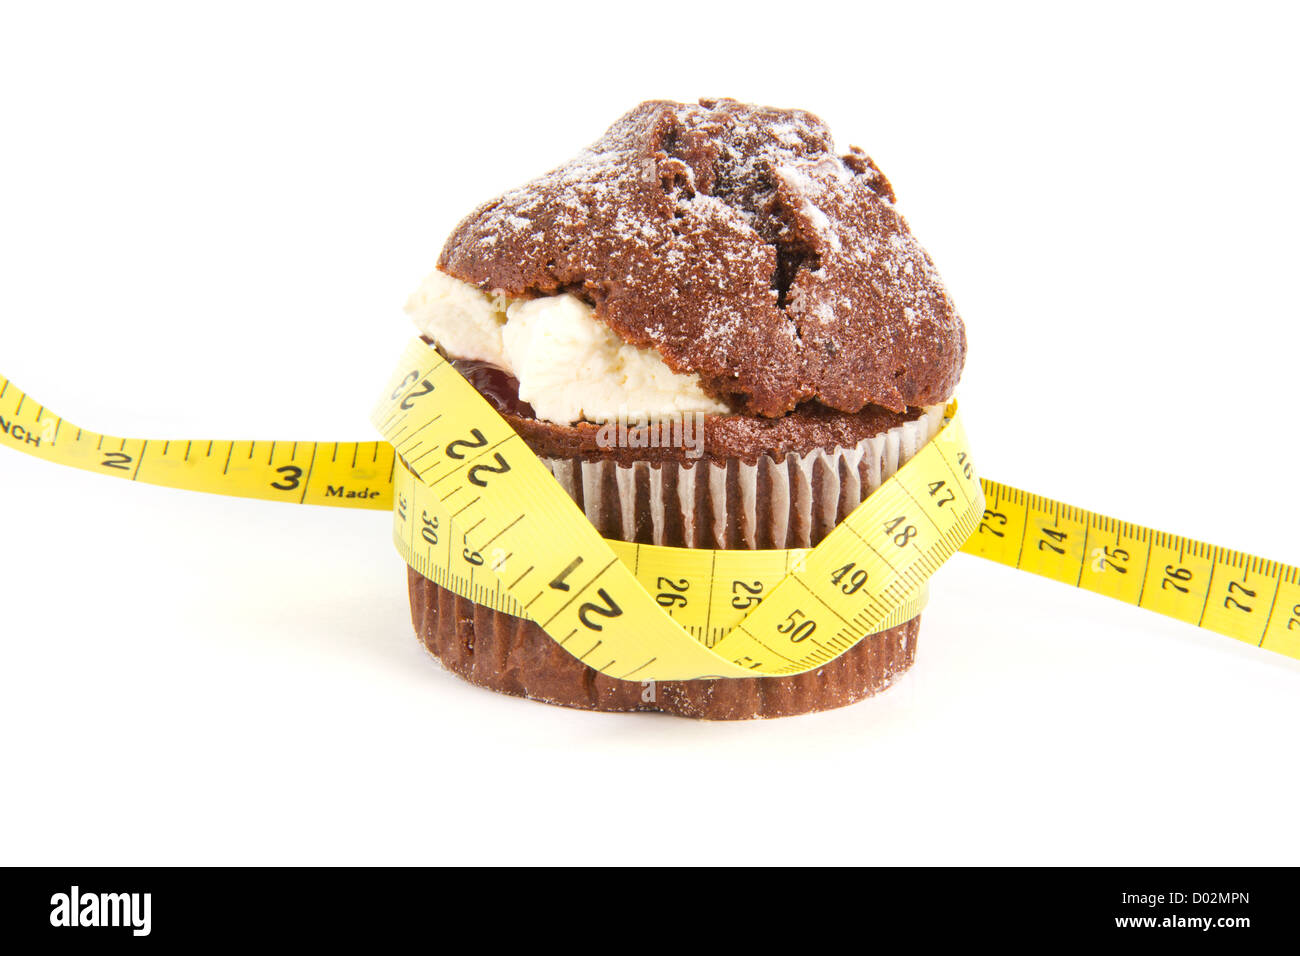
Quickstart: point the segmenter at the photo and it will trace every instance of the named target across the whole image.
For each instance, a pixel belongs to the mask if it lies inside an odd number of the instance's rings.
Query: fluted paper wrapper
[[[934,406],[921,417],[851,446],[776,457],[765,453],[752,462],[704,457],[690,463],[542,458],[543,462],[603,536],[639,543],[711,549],[760,549],[814,546],[940,430],[943,406]],[[659,710],[686,716],[723,719],[781,716],[840,707],[871,695],[891,684],[913,662],[919,619],[868,637],[820,669],[795,676],[667,682],[622,681],[600,674],[573,658],[534,623],[503,614],[446,591],[408,568],[414,626],[427,648],[449,669],[470,681],[503,692],[567,706],[610,711]]]
[[[543,462],[603,536],[638,543],[716,549],[775,549],[813,546],[937,433],[942,423],[943,408],[935,405],[920,418],[846,448],[787,454],[783,459],[763,454],[752,464],[736,459],[717,461],[704,457],[694,463],[589,461],[543,458]]]

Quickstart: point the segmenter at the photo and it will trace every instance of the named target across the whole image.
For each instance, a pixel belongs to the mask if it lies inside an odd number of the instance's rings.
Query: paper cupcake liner
[[[776,457],[766,453],[750,464],[738,459],[712,460],[706,456],[693,463],[637,461],[541,459],[602,536],[638,543],[712,549],[775,549],[814,546],[941,429],[944,406],[932,406],[920,417],[851,446]]]
[[[735,549],[812,547],[938,432],[942,422],[943,407],[933,407],[920,418],[847,447],[782,456],[764,455],[754,462],[703,457],[695,463],[589,461],[549,458],[542,459],[596,528],[606,537],[668,546]],[[501,692],[570,707],[607,711],[657,710],[689,717],[726,720],[785,716],[845,706],[889,687],[914,661],[919,619],[863,638],[852,649],[817,670],[795,676],[662,682],[623,681],[598,673],[567,653],[535,623],[495,611],[445,590],[408,568],[413,624],[426,647],[447,668],[470,682]]]

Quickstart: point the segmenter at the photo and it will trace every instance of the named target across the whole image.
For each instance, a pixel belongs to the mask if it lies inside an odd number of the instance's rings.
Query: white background
[[[1300,343],[1295,14],[1281,6],[1093,4],[1068,14],[1027,6],[711,3],[469,5],[34,5],[0,15],[0,370],[52,409],[92,429],[145,437],[372,438],[367,411],[411,331],[400,309],[459,217],[479,202],[560,162],[641,98],[717,95],[812,109],[879,161],[962,310],[972,343],[960,394],[982,473],[1086,507],[1297,563],[1296,374]],[[914,672],[882,697],[832,714],[734,725],[566,711],[473,689],[438,669],[414,639],[387,515],[222,499],[107,480],[0,450],[0,859],[8,863],[466,862],[1295,863],[1300,663],[961,554],[936,576]]]

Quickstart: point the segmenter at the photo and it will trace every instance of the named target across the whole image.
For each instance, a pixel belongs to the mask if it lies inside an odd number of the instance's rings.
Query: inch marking
[[[302,494],[299,499],[299,503],[304,503],[309,489],[317,453],[317,446],[314,442],[311,447],[311,455],[305,478],[302,483],[303,487]],[[295,443],[294,448],[296,456],[297,443]]]
[[[142,444],[135,468],[132,473],[131,480],[135,481],[138,475],[144,460],[146,450],[148,446],[147,440],[142,443]],[[125,440],[122,445],[125,446]]]
[[[480,500],[480,497],[476,497],[467,503],[451,515],[453,519],[456,517],[468,508],[472,506]]]
[[[490,538],[483,542],[479,547],[480,549],[486,547],[507,531],[514,526],[526,516],[522,513],[511,521],[504,527]]]

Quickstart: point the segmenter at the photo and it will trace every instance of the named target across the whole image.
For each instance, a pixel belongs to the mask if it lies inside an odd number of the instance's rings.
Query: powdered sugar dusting
[[[674,371],[698,374],[711,394],[751,414],[778,415],[809,399],[848,412],[873,403],[895,409],[941,401],[952,392],[965,353],[964,330],[932,264],[894,208],[892,187],[863,151],[853,148],[840,156],[826,125],[810,113],[744,105],[728,100],[703,100],[699,105],[653,102],[635,108],[571,161],[481,207],[460,225],[445,247],[439,266],[459,278],[521,298],[570,292],[594,307],[596,315],[632,344],[656,348]]]

